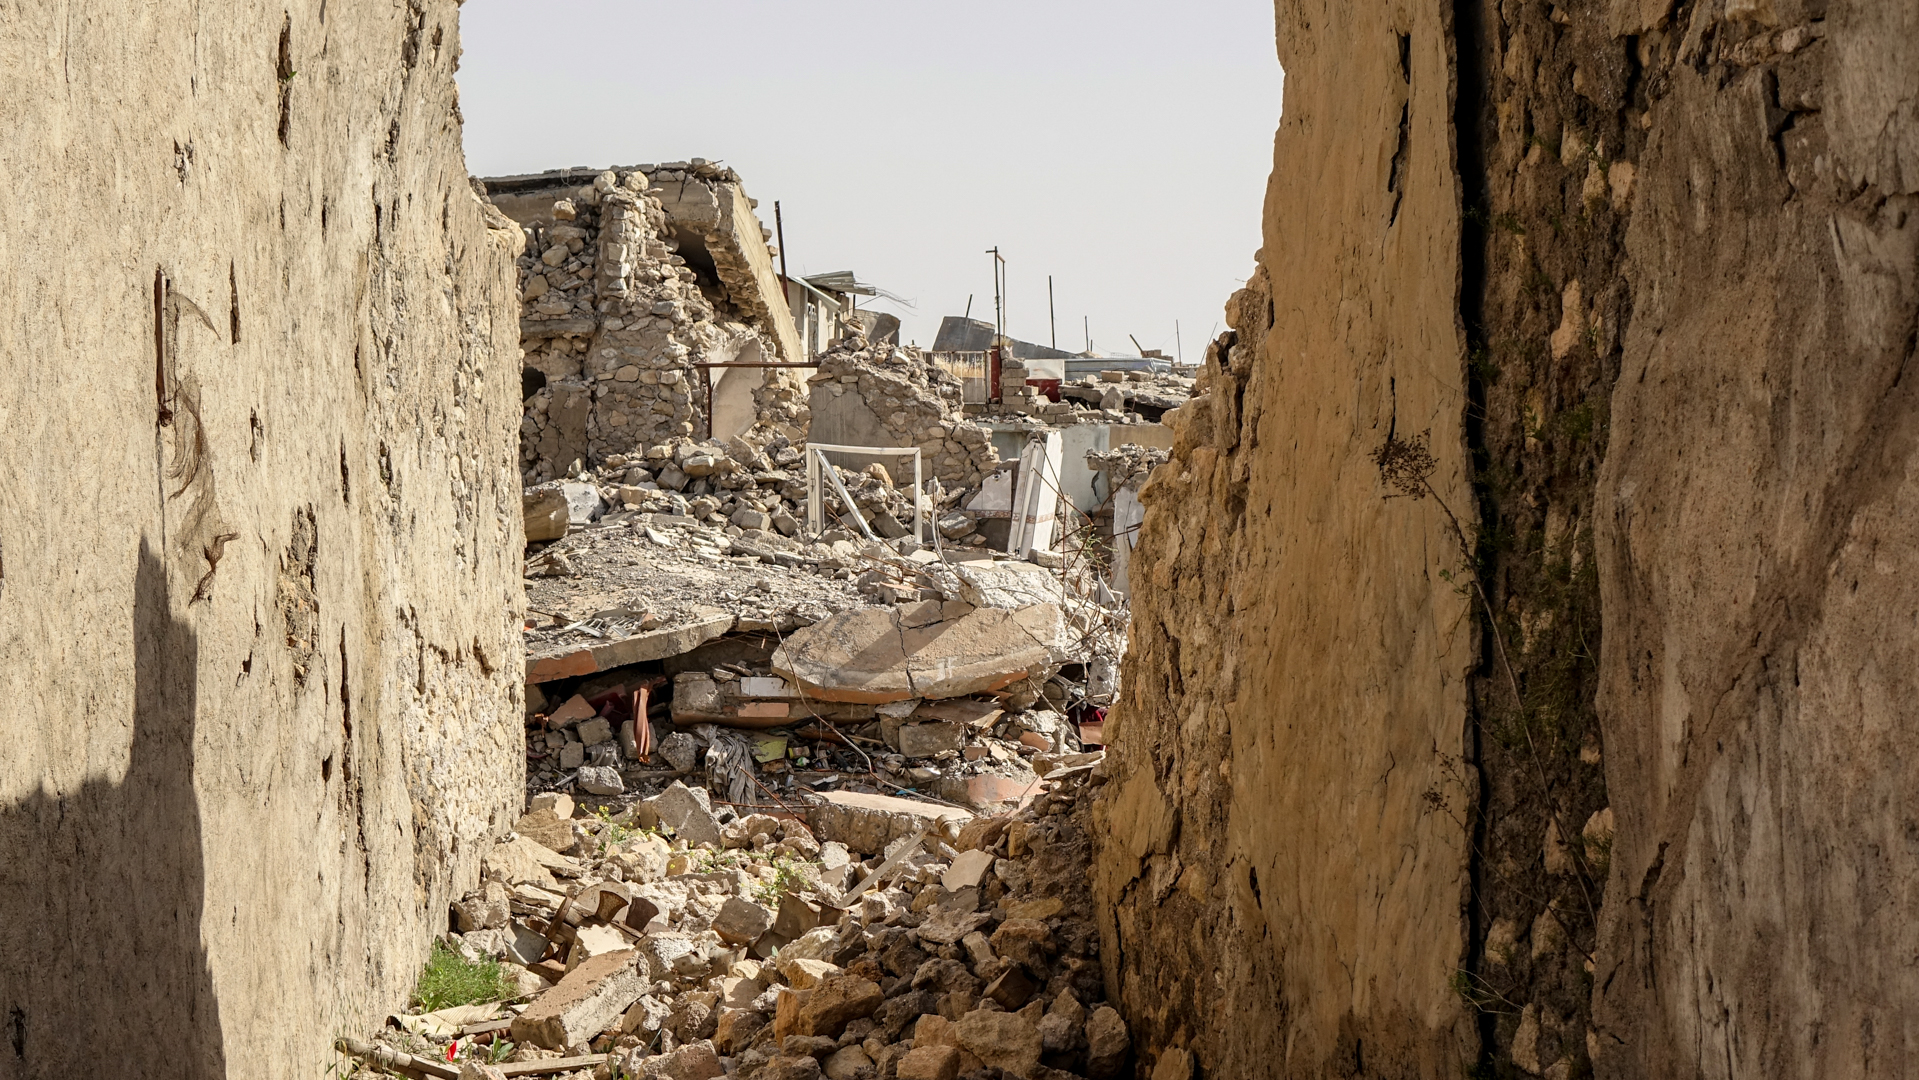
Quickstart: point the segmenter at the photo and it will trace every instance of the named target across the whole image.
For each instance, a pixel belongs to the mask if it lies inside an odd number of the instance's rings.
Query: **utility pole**
[[[1048,279],[1049,305],[1049,325],[1051,336],[1051,347],[1057,352],[1057,338],[1056,315],[1054,300],[1053,276],[1049,274]]]
[[[1092,342],[1090,336],[1090,316],[1083,316],[1083,328],[1085,333],[1086,353],[1089,357],[1092,353]]]
[[[996,326],[995,338],[1003,338],[1005,334],[1005,302],[1003,282],[1006,260],[1001,256],[999,247],[995,246],[987,252],[993,257],[993,265],[995,292]]]
[[[964,316],[963,317],[963,322],[970,322],[970,310],[973,304],[974,298],[974,294],[969,294]]]
[[[1176,318],[1176,356],[1180,365],[1183,367],[1183,345],[1180,333],[1180,323]]]

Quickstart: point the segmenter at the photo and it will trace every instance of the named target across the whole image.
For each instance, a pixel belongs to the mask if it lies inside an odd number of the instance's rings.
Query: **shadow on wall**
[[[143,539],[134,587],[130,629],[134,656],[132,743],[124,779],[92,779],[65,797],[46,790],[0,809],[0,1035],[0,1080],[80,1075],[97,1067],[196,1080],[226,1077],[219,1010],[200,930],[205,883],[199,807],[193,781],[197,640],[188,624],[174,619],[163,563]],[[37,716],[36,723],[81,724],[82,717]]]

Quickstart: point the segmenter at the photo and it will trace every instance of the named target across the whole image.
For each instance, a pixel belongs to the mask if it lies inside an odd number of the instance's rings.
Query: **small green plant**
[[[1526,234],[1526,229],[1517,214],[1511,211],[1507,211],[1496,216],[1493,220],[1495,225],[1516,236],[1522,236]]]
[[[802,891],[807,886],[807,880],[799,864],[790,858],[781,857],[774,862],[775,876],[771,879],[762,881],[753,887],[756,900],[770,907],[777,906],[783,895]]]
[[[496,1039],[487,1050],[487,1063],[493,1065],[501,1064],[513,1053],[516,1047],[514,1043],[508,1040]]]
[[[491,959],[472,961],[442,942],[436,941],[429,959],[419,978],[412,1000],[413,1006],[427,1012],[458,1006],[489,1003],[513,997],[517,988],[506,976],[497,962]]]
[[[596,813],[601,824],[598,851],[602,857],[611,849],[617,847],[638,835],[638,831],[613,820],[612,816],[606,808],[602,807]]]
[[[730,870],[738,869],[743,865],[744,859],[740,853],[728,850],[702,850],[698,859],[699,870],[703,873],[714,873]]]

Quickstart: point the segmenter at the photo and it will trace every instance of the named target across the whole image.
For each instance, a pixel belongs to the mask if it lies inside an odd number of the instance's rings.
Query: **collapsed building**
[[[525,402],[521,457],[524,480],[535,483],[675,438],[737,436],[758,424],[792,439],[805,427],[807,405],[787,365],[806,360],[760,225],[735,172],[702,161],[614,170],[572,170],[480,181],[490,200],[523,228],[529,248],[519,261]]]

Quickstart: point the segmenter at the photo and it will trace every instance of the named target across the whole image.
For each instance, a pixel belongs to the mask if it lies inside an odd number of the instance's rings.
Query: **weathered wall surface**
[[[1596,505],[1606,639],[1599,701],[1618,831],[1594,977],[1599,1076],[1903,1076],[1919,1068],[1912,1032],[1919,993],[1919,927],[1912,904],[1919,868],[1911,795],[1919,775],[1907,738],[1919,716],[1919,675],[1910,661],[1919,594],[1919,388],[1913,379],[1919,304],[1919,15],[1911,5],[1845,2],[1739,3],[1635,6],[1614,29],[1635,34],[1654,91],[1625,255],[1633,305]]]
[[[1441,499],[1472,528],[1464,429],[1465,350],[1459,319],[1459,197],[1453,167],[1451,29],[1448,5],[1280,3],[1279,54],[1288,76],[1258,270],[1227,311],[1232,330],[1208,353],[1203,394],[1177,412],[1175,457],[1140,492],[1148,511],[1135,560],[1133,634],[1122,701],[1109,725],[1114,776],[1103,799],[1098,881],[1106,969],[1150,1069],[1174,1046],[1190,1050],[1205,1076],[1457,1076],[1476,1056],[1476,1033],[1450,983],[1468,948],[1461,913],[1467,898],[1466,679],[1477,652],[1465,600],[1448,579],[1464,560]],[[1389,499],[1374,456],[1392,438],[1429,446],[1434,497]],[[1453,813],[1434,808],[1426,793],[1451,801]]]
[[[1823,0],[1570,0],[1553,5],[1477,0],[1438,14],[1283,1],[1278,26],[1288,92],[1260,266],[1208,365],[1209,394],[1180,413],[1177,456],[1147,485],[1133,637],[1100,858],[1108,966],[1150,1065],[1184,1045],[1206,1075],[1539,1075],[1554,1077],[1900,1076],[1912,1070],[1912,885],[1919,873],[1904,796],[1915,782],[1900,740],[1919,698],[1909,664],[1919,415],[1910,369],[1919,340],[1919,23],[1906,7]],[[1436,492],[1466,520],[1471,558],[1461,556],[1433,499],[1380,503],[1368,451],[1429,428]],[[1394,88],[1406,82],[1388,46],[1408,33],[1407,171],[1390,168]],[[1424,105],[1429,69],[1456,92],[1453,132]],[[1424,193],[1449,183],[1455,153],[1461,201],[1437,212]],[[1487,599],[1472,609],[1432,580],[1441,569]]]
[[[0,1078],[74,1076],[99,1070],[188,1077],[321,1075],[335,1035],[363,1028],[402,999],[451,898],[472,886],[487,838],[509,827],[520,798],[518,364],[512,269],[517,229],[492,234],[464,174],[453,74],[459,50],[454,2],[358,5],[299,0],[291,5],[5,4],[0,17],[0,431],[0,849]]]

